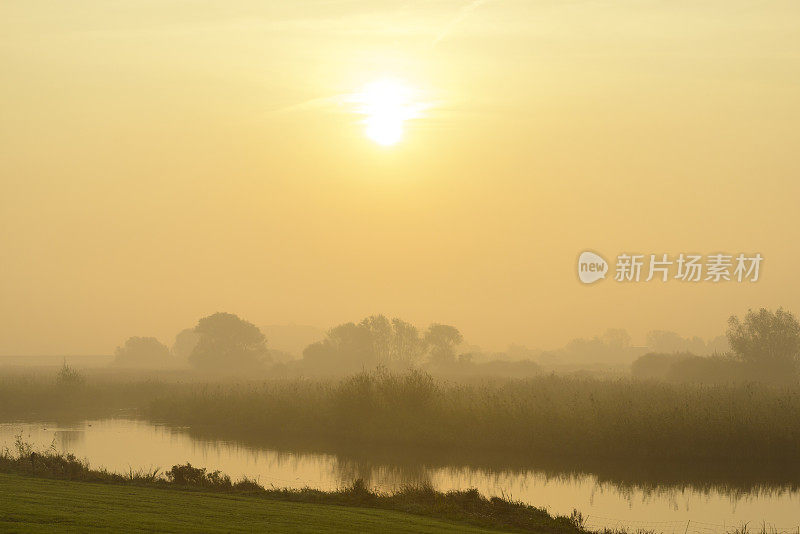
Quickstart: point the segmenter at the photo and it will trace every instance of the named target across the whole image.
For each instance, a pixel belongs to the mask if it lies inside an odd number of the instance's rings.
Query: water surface
[[[0,423],[0,447],[12,447],[16,435],[40,448],[54,447],[89,461],[92,467],[102,467],[118,472],[168,468],[175,464],[189,462],[196,466],[218,469],[235,479],[245,476],[256,479],[263,485],[280,487],[334,489],[350,483],[356,478],[363,478],[375,489],[392,490],[405,483],[430,482],[437,490],[476,488],[486,496],[505,496],[547,509],[552,513],[568,515],[575,507],[589,518],[588,527],[623,526],[630,529],[645,528],[667,532],[723,532],[748,521],[751,528],[765,521],[780,532],[797,532],[800,524],[800,491],[795,484],[768,482],[756,485],[735,483],[683,484],[671,480],[660,483],[622,484],[603,474],[564,472],[516,466],[512,468],[477,466],[455,461],[450,465],[416,462],[405,459],[392,460],[348,457],[341,455],[280,450],[244,444],[237,441],[201,438],[185,429],[126,419],[106,419],[63,425],[48,423]]]

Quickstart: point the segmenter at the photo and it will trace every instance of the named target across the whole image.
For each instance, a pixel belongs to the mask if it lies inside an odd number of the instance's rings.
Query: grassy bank
[[[625,380],[598,380],[548,376],[512,381],[497,381],[476,385],[440,382],[423,373],[394,374],[381,372],[360,374],[338,382],[296,381],[272,382],[244,386],[216,385],[193,386],[153,400],[145,412],[154,420],[212,430],[240,437],[277,441],[293,439],[319,443],[335,443],[364,450],[394,447],[601,459],[634,458],[656,459],[794,461],[800,454],[800,386],[777,387],[760,385],[681,385]]]
[[[113,531],[133,524],[138,529],[171,530],[305,532],[543,532],[563,534],[581,534],[580,517],[552,517],[545,510],[499,498],[486,499],[475,490],[440,493],[429,487],[407,487],[395,493],[372,492],[360,481],[338,491],[267,489],[250,480],[233,481],[223,474],[185,464],[173,466],[169,471],[132,472],[121,474],[92,469],[72,455],[59,453],[53,450],[37,452],[18,438],[15,451],[3,450],[0,456],[0,530],[14,525],[27,531],[38,525],[43,530],[66,527],[76,530],[95,529],[102,526]]]
[[[384,533],[388,532],[444,534],[501,532],[396,511],[282,501],[246,495],[177,491],[162,488],[124,486],[26,477],[17,475],[0,474],[0,531],[47,532],[59,531],[102,532],[136,531],[151,532],[259,532],[288,533]]]

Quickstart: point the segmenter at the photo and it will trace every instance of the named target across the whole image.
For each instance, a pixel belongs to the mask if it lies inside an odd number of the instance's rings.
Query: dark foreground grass
[[[0,474],[0,531],[8,532],[237,532],[306,533],[384,533],[388,532],[444,534],[501,532],[396,511],[276,500],[241,494],[179,491],[159,487],[127,486],[35,478],[17,475]]]
[[[498,498],[486,499],[475,490],[440,493],[429,487],[407,487],[395,493],[372,492],[359,480],[349,487],[329,492],[310,489],[268,489],[246,479],[235,482],[225,475],[186,464],[174,466],[163,475],[157,471],[122,474],[93,469],[72,455],[59,453],[53,450],[37,452],[18,438],[15,452],[4,450],[0,455],[0,531],[15,525],[28,532],[38,525],[44,530],[66,527],[77,530],[130,529],[181,531],[364,532],[486,532],[491,531],[578,534],[582,532],[580,515],[574,512],[573,517],[551,517],[546,510]]]

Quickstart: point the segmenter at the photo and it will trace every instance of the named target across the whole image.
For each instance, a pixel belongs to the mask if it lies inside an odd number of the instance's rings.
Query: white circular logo
[[[605,259],[594,252],[586,251],[580,254],[578,261],[578,276],[581,281],[586,284],[590,284],[604,278],[608,270],[608,264]]]

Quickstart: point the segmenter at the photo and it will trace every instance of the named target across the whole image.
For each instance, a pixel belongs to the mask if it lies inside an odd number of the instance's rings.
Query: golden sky
[[[310,323],[324,328],[375,313],[402,317],[421,326],[433,321],[455,324],[471,342],[498,350],[513,342],[548,348],[613,327],[627,328],[637,341],[654,328],[707,337],[722,333],[726,316],[757,306],[800,308],[798,197],[800,99],[800,3],[793,1],[363,1],[3,0],[0,9],[0,354],[109,353],[131,335],[154,335],[170,345],[176,332],[215,311],[235,312],[257,324]],[[617,283],[609,279],[587,287],[576,279],[576,257],[588,248],[612,261],[618,253],[759,252],[765,257],[758,283]],[[365,86],[384,79],[399,80],[421,107],[396,144],[383,147],[367,137],[357,101]]]

